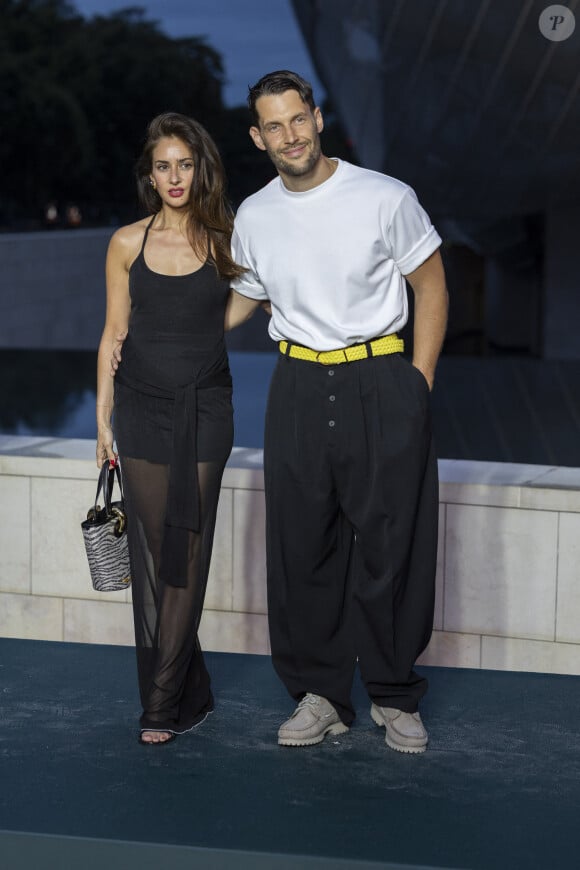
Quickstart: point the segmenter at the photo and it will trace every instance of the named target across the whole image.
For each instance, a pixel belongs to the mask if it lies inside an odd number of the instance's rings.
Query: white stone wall
[[[440,520],[435,629],[431,644],[421,658],[422,664],[580,674],[580,469],[469,462],[440,460]],[[97,473],[93,458],[94,442],[0,436],[0,636],[96,643],[133,644],[130,592],[102,594],[92,591],[79,525],[94,497]],[[213,558],[200,634],[203,647],[211,651],[269,653],[266,608],[262,451],[235,448],[225,473],[219,505]]]
[[[440,504],[441,520],[435,630],[430,646],[421,659],[424,663],[466,667],[580,674],[580,592],[578,585],[580,546],[580,469],[445,460],[440,462]]]
[[[97,349],[105,318],[105,261],[107,246],[115,228],[97,228],[93,229],[55,230],[30,233],[0,233],[0,348],[71,349]]]

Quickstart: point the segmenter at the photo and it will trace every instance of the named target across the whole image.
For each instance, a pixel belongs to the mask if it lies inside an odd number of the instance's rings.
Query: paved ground
[[[265,868],[358,868],[363,860],[375,867],[393,866],[517,870],[577,867],[580,834],[576,817],[580,798],[580,678],[423,667],[432,685],[421,710],[431,735],[430,749],[422,756],[404,756],[386,748],[381,731],[371,723],[364,691],[357,682],[354,697],[359,716],[349,733],[307,749],[279,748],[275,741],[276,727],[292,706],[265,657],[214,653],[207,656],[216,695],[216,711],[199,729],[163,748],[144,748],[136,743],[138,706],[133,650],[129,648],[1,639],[0,644],[0,830],[17,833],[0,839],[6,870],[28,866],[5,856],[25,856],[34,840],[17,832],[48,836],[43,842],[64,856],[67,848],[85,849],[82,865],[88,867],[89,842],[150,844],[150,851],[140,850],[139,867]],[[187,866],[162,854],[170,846],[190,849]],[[35,866],[59,867],[46,859]],[[77,867],[69,856],[63,866]],[[109,855],[108,870],[117,866]]]

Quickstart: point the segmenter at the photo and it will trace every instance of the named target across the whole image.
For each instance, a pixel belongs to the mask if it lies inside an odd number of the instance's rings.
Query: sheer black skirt
[[[171,440],[172,402],[144,396],[118,384],[115,391],[115,433],[120,456],[128,521],[128,534],[132,573],[132,593],[139,686],[143,713],[140,720],[141,728],[184,732],[200,722],[213,707],[210,683],[198,637],[210,564],[219,494],[224,467],[233,445],[231,389],[215,388],[198,391],[197,463],[200,498],[200,532],[189,532],[187,583],[185,587],[170,586],[160,581],[159,572],[168,489]]]

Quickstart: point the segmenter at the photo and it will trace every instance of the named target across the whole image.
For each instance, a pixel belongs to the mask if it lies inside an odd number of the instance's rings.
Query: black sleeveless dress
[[[198,270],[185,276],[166,276],[150,270],[143,255],[151,222],[145,232],[142,248],[129,273],[131,308],[129,327],[115,381],[113,426],[121,463],[127,513],[139,686],[142,705],[141,728],[183,732],[198,724],[213,706],[210,683],[198,637],[210,561],[222,473],[233,444],[232,385],[224,339],[224,317],[230,282],[220,279],[214,266],[207,262]]]

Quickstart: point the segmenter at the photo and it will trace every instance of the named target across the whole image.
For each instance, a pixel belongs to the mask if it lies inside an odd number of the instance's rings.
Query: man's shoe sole
[[[340,722],[328,726],[324,731],[314,737],[307,738],[293,737],[278,737],[278,745],[285,746],[294,746],[294,747],[315,745],[322,742],[326,735],[338,735],[343,734],[349,731],[349,727]]]
[[[419,754],[426,751],[427,743],[422,741],[417,743],[420,738],[404,738],[399,735],[392,736],[390,732],[394,729],[389,729],[380,713],[376,710],[374,702],[371,706],[371,718],[377,726],[385,728],[385,741],[388,746],[396,751],[409,754]],[[398,742],[403,740],[408,740],[408,743]]]

